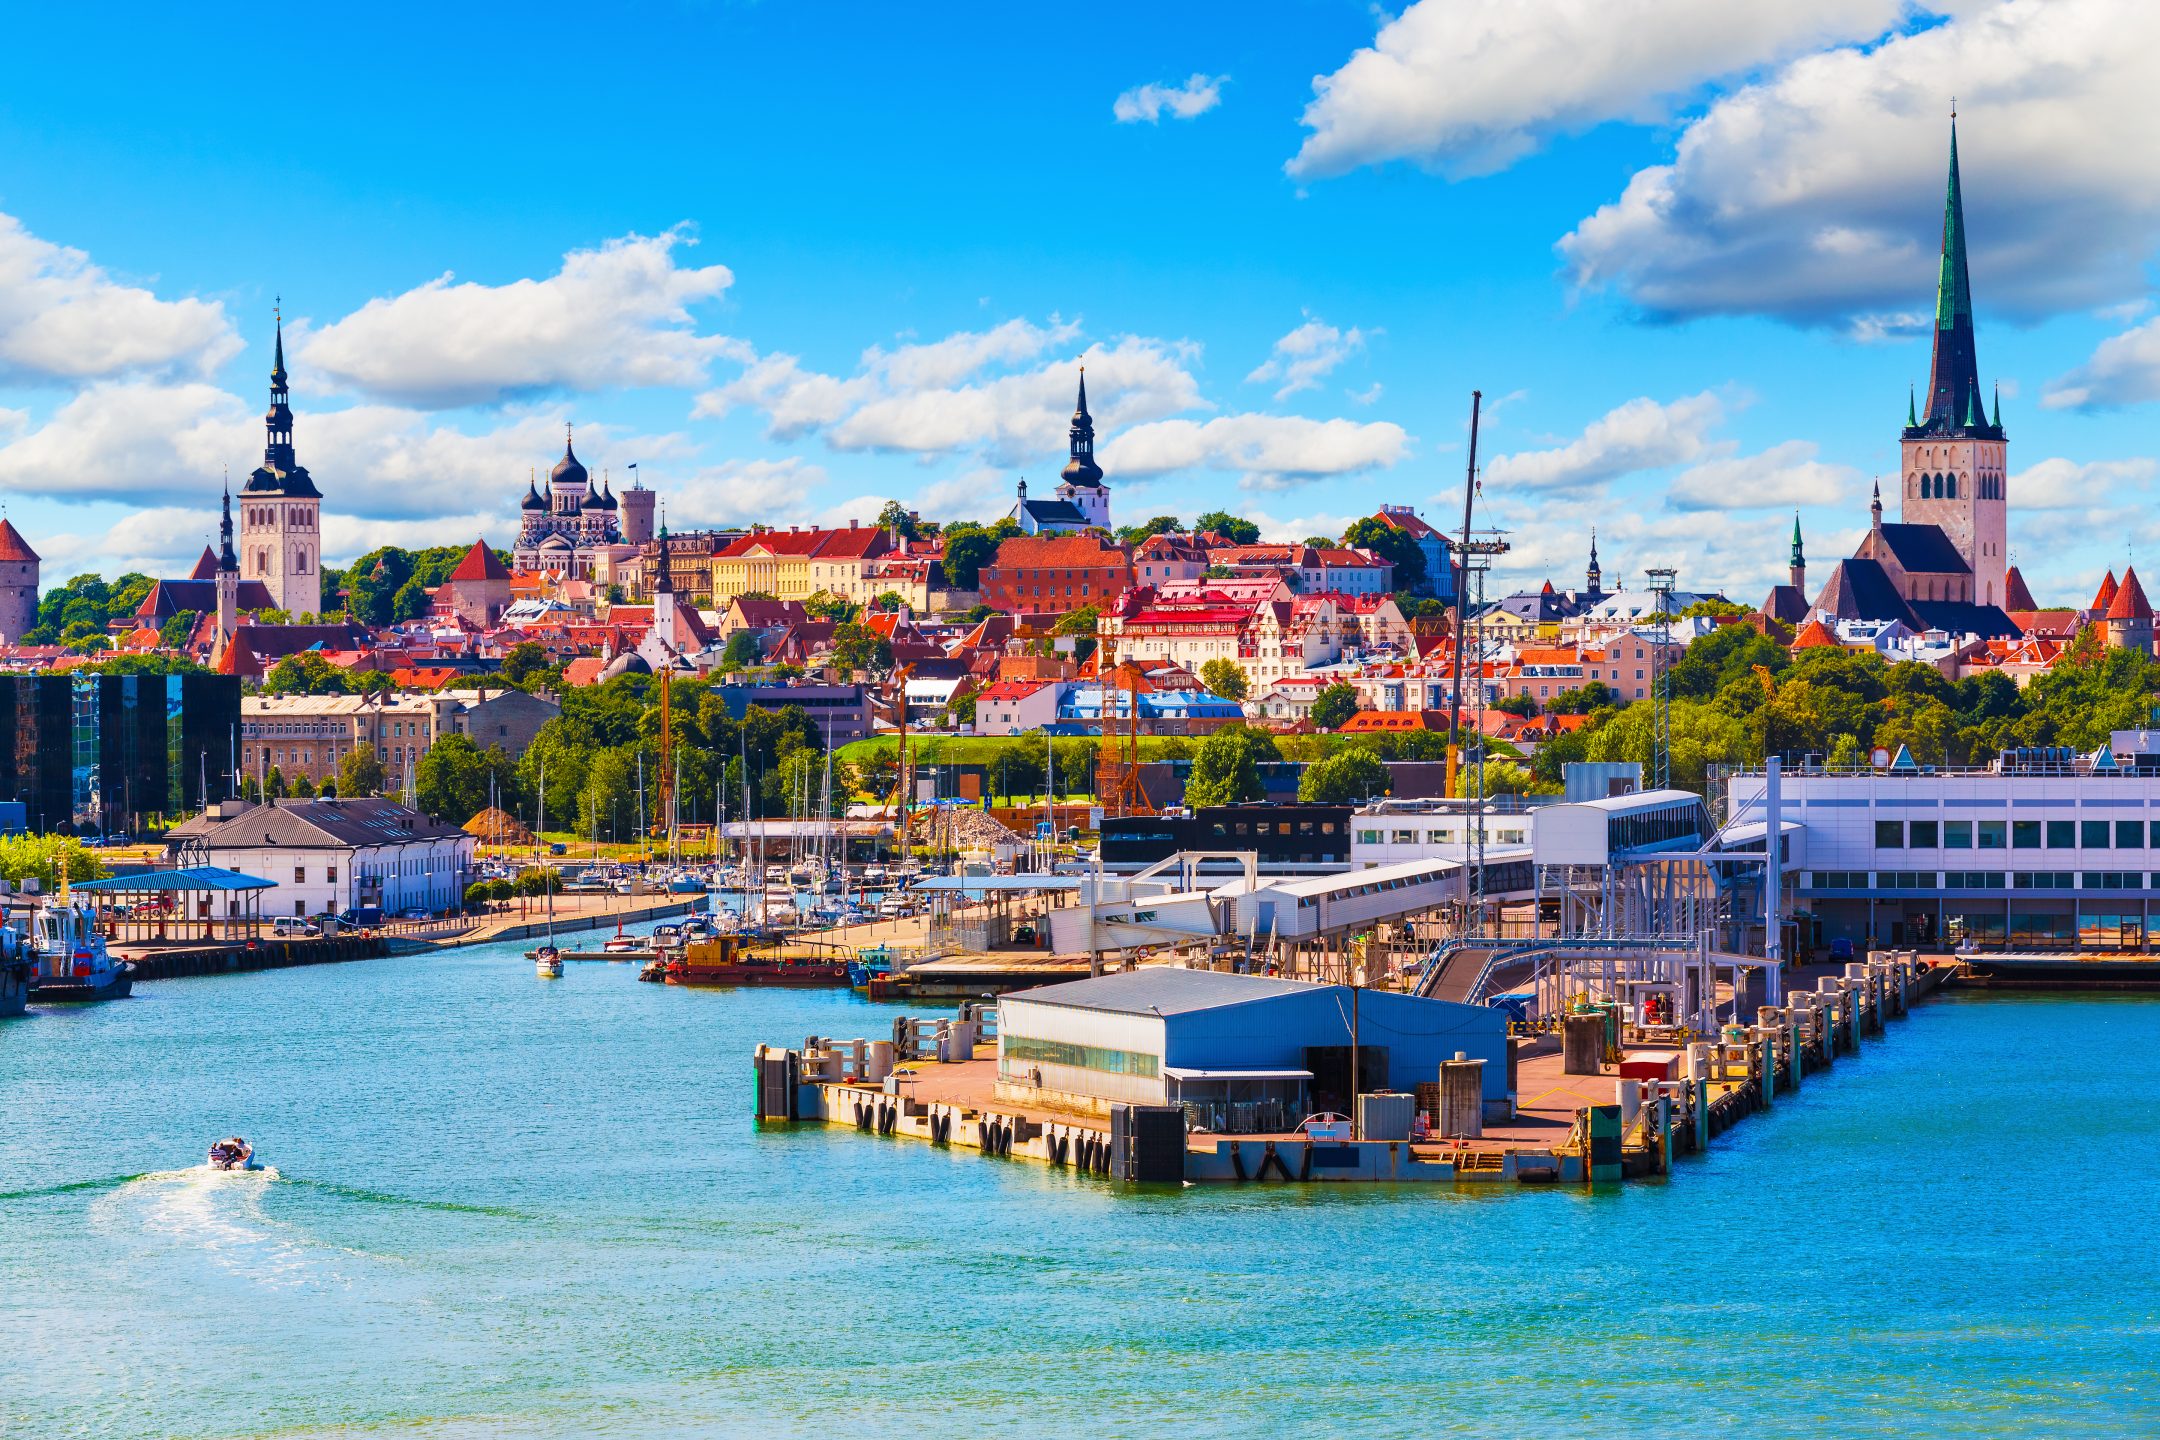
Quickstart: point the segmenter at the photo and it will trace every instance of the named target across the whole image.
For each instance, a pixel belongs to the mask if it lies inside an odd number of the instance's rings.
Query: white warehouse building
[[[262,915],[312,916],[374,906],[391,916],[412,908],[438,914],[461,906],[477,840],[463,829],[433,819],[382,798],[273,800],[261,806],[230,800],[211,806],[206,813],[168,832],[167,847],[177,855],[275,882],[262,903]]]

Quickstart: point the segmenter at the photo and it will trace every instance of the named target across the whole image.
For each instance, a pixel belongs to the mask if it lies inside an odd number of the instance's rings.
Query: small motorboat
[[[208,1163],[210,1168],[223,1171],[246,1170],[256,1170],[262,1168],[255,1162],[253,1148],[243,1137],[229,1137],[214,1143],[208,1150]]]
[[[538,947],[533,953],[537,975],[541,978],[561,978],[564,972],[563,960],[559,948],[552,945]]]
[[[603,942],[602,952],[611,955],[628,955],[647,952],[651,947],[638,938],[625,935],[616,935]]]

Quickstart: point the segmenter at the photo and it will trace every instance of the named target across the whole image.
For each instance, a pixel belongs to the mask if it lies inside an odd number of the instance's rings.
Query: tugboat
[[[242,1137],[229,1137],[212,1144],[209,1149],[207,1162],[210,1168],[221,1171],[248,1170],[258,1170],[263,1168],[254,1161],[252,1146]]]
[[[103,937],[96,933],[89,916],[73,905],[64,876],[57,899],[51,904],[38,908],[33,917],[33,962],[29,982],[29,999],[40,1003],[100,1001],[127,997],[131,991],[135,966],[112,958]]]

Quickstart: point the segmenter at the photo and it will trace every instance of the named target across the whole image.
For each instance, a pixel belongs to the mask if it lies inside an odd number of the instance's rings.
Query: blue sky
[[[1486,507],[1518,547],[1507,579],[1577,577],[1592,524],[1610,577],[1661,564],[1752,601],[1781,571],[1794,507],[1818,565],[1846,552],[1864,525],[1868,479],[1893,472],[1907,386],[1924,381],[1951,88],[1957,89],[1984,383],[2001,380],[2012,455],[2012,547],[2043,600],[2082,600],[2103,569],[2160,542],[2149,508],[2160,324],[2147,317],[2160,171],[2141,70],[2160,18],[2129,0],[1826,0],[1804,7],[1734,7],[1721,0],[1429,0],[1389,14],[1333,0],[1265,6],[686,5],[479,10],[382,6],[352,24],[302,12],[209,18],[130,6],[109,11],[87,71],[80,28],[55,11],[15,17],[20,69],[0,101],[0,495],[57,580],[82,570],[183,566],[213,527],[220,473],[257,464],[272,297],[286,301],[301,457],[324,490],[328,550],[509,538],[528,469],[551,464],[567,421],[594,469],[639,465],[676,524],[866,518],[889,496],[944,518],[989,517],[1060,464],[1073,369],[1086,358],[1119,517],[1230,507],[1287,536],[1330,531],[1388,499],[1459,517],[1468,391],[1485,390]]]

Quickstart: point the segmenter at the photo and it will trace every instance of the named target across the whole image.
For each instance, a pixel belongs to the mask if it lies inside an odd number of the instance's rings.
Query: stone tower
[[[9,520],[0,517],[0,644],[18,644],[25,633],[35,628],[39,594],[39,557]]]
[[[1806,569],[1799,512],[1795,511],[1789,555],[1788,582],[1792,589],[1804,596],[1806,592],[1805,573]]]
[[[619,506],[619,524],[623,543],[640,547],[652,542],[655,537],[654,523],[656,492],[645,488],[640,480],[616,496]]]
[[[1953,119],[1928,409],[1924,414],[1909,399],[1908,420],[1901,437],[1903,483],[1901,520],[1938,526],[1966,560],[1974,576],[1973,599],[1983,605],[2001,605],[2007,597],[2006,442],[1997,397],[1992,418],[1981,404],[1956,139]]]
[[[292,438],[293,424],[282,344],[282,324],[280,315],[266,424],[267,440],[263,465],[254,471],[242,488],[240,525],[240,574],[265,585],[277,607],[297,617],[321,612],[320,494],[306,469],[296,463]]]

